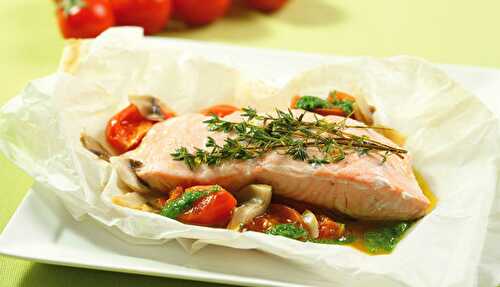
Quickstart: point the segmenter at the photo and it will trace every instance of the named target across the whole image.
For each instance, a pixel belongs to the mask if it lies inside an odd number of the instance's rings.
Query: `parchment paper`
[[[148,45],[139,29],[122,28],[109,30],[93,41],[73,42],[65,51],[59,72],[46,78],[34,81],[18,96],[5,105],[0,112],[0,150],[42,184],[49,186],[58,196],[76,219],[90,217],[110,227],[119,229],[133,243],[161,243],[175,238],[191,253],[209,244],[214,244],[243,249],[258,249],[303,265],[305,272],[314,272],[323,280],[343,286],[473,286],[477,283],[477,272],[490,216],[494,229],[499,227],[499,203],[493,204],[498,188],[500,127],[498,119],[476,98],[447,77],[444,73],[422,60],[406,57],[383,59],[360,58],[347,63],[318,67],[299,75],[284,87],[271,87],[256,79],[249,79],[243,71],[168,47],[159,48]],[[161,216],[116,206],[111,203],[111,197],[122,192],[116,185],[116,175],[108,163],[99,160],[80,145],[79,136],[82,131],[102,140],[106,121],[126,105],[128,94],[150,94],[160,98],[179,113],[194,111],[213,104],[223,103],[255,107],[260,110],[285,108],[294,94],[310,94],[324,96],[332,89],[338,89],[364,98],[377,108],[375,119],[377,123],[395,128],[407,136],[406,148],[413,154],[415,167],[423,174],[439,201],[434,211],[419,221],[391,255],[383,256],[370,256],[345,246],[323,245],[302,242],[250,232],[243,233],[186,225]],[[494,269],[500,265],[493,256],[487,266]],[[489,244],[488,248],[497,253],[500,247]],[[498,277],[492,277],[491,283],[496,285]]]

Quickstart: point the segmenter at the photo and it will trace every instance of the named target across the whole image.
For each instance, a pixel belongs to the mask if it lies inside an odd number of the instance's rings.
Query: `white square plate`
[[[42,187],[35,185],[29,192],[0,236],[0,254],[12,256],[47,263],[122,272],[252,286],[331,286],[331,283],[321,282],[306,273],[300,281],[291,282],[283,280],[289,272],[301,272],[299,267],[274,256],[251,250],[238,250],[214,246],[210,246],[193,255],[187,253],[175,240],[163,245],[135,245],[131,249],[129,244],[113,235],[114,230],[106,230],[97,223],[91,220],[80,222],[75,221],[54,196]],[[195,42],[182,40],[151,38],[155,44],[174,46],[194,53],[215,61],[226,63],[246,71],[252,76],[277,86],[282,86],[294,75],[301,71],[323,64],[345,61],[350,58],[279,51],[261,50]],[[476,95],[495,112],[500,111],[500,100],[495,97],[495,93],[500,91],[500,70],[447,65],[438,65],[450,76]]]

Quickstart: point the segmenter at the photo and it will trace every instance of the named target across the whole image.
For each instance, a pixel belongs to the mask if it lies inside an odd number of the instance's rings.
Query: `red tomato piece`
[[[333,220],[327,216],[323,215],[316,215],[319,225],[319,239],[337,239],[344,235],[345,229],[345,225],[340,223],[338,223]]]
[[[233,211],[237,203],[236,199],[226,190],[220,190],[198,199],[190,209],[176,218],[182,223],[213,227],[226,227],[231,219]]]
[[[139,145],[142,139],[153,125],[153,121],[148,120],[141,115],[138,109],[135,105],[130,104],[129,106],[111,118],[107,125],[106,132],[106,137],[108,142],[117,152],[122,153],[126,152],[135,148]]]
[[[271,217],[272,219],[276,221],[276,223],[297,223],[301,225],[303,225],[303,220],[301,214],[299,213],[294,209],[285,205],[279,204],[271,204],[268,213]]]
[[[115,20],[112,11],[111,5],[109,0],[60,0],[55,2],[57,3],[57,9],[56,14],[60,30],[64,38],[93,38],[98,36],[99,34],[115,24]]]
[[[231,4],[231,0],[174,0],[174,10],[176,15],[184,22],[189,25],[196,26],[208,24],[223,16],[227,11]]]
[[[303,228],[306,228],[301,215],[294,209],[282,204],[271,204],[267,212],[262,215],[257,217],[248,224],[246,225],[244,229],[253,231],[262,232],[266,232],[275,225],[282,224],[293,223]]]
[[[252,8],[263,12],[270,13],[278,10],[284,6],[287,2],[287,0],[247,0],[247,5]]]
[[[223,117],[233,113],[239,110],[238,108],[230,105],[226,105],[222,104],[220,105],[215,105],[209,108],[202,110],[202,114],[207,115],[205,116],[215,115],[219,117]]]
[[[116,21],[118,25],[126,25],[139,26],[144,28],[144,32],[148,35],[157,33],[163,30],[171,18],[172,4],[171,0],[111,0],[112,6]]]
[[[335,108],[318,108],[313,110],[313,112],[319,114],[323,116],[335,115],[336,116],[347,116],[341,108],[337,108],[333,107]]]

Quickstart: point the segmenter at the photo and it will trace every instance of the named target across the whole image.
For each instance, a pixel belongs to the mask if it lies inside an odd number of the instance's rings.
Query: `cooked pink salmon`
[[[415,219],[423,216],[430,203],[421,190],[413,173],[410,158],[407,154],[402,159],[394,155],[389,156],[386,162],[382,164],[380,156],[374,155],[359,155],[355,153],[347,154],[345,159],[337,163],[315,166],[303,161],[298,161],[277,152],[271,152],[261,158],[244,161],[227,161],[218,166],[202,166],[195,170],[191,170],[181,161],[174,160],[170,154],[180,147],[185,147],[192,151],[196,148],[204,148],[209,135],[222,145],[227,134],[219,132],[210,132],[203,121],[209,118],[199,114],[187,114],[156,124],[148,133],[138,148],[121,156],[143,163],[136,171],[137,176],[155,190],[168,191],[179,185],[188,186],[199,184],[218,184],[229,190],[235,191],[251,183],[262,183],[272,185],[274,194],[336,210],[356,218],[375,220],[400,220]],[[372,139],[393,146],[398,146],[371,129],[346,129],[352,134],[368,136]],[[234,114],[224,118],[231,121],[239,121],[240,115]],[[344,118],[329,116],[327,120],[338,121]],[[348,120],[349,125],[362,125],[358,121]],[[309,113],[305,119],[313,117]]]

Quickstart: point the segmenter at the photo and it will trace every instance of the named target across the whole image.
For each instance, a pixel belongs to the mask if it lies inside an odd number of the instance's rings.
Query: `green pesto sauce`
[[[297,101],[296,106],[297,108],[309,111],[313,111],[314,109],[323,108],[333,108],[333,107],[342,109],[342,110],[346,115],[350,115],[353,111],[353,102],[348,100],[340,100],[334,97],[333,102],[326,100],[313,96],[303,96]]]
[[[307,239],[307,241],[320,244],[347,245],[353,245],[371,254],[386,254],[393,251],[399,241],[403,238],[405,234],[411,226],[413,222],[397,222],[389,225],[385,224],[384,226],[368,230],[364,232],[357,237],[353,234],[349,234],[337,239]]]
[[[342,109],[342,110],[346,115],[350,115],[353,111],[353,104],[351,101],[343,100],[335,100],[332,104],[334,105],[332,106]]]
[[[190,209],[197,200],[209,194],[209,192],[205,191],[194,191],[190,192],[186,192],[179,198],[166,204],[161,211],[162,215],[173,219],[177,218],[179,215]]]
[[[269,230],[266,233],[271,235],[287,237],[287,238],[296,239],[300,239],[307,238],[308,236],[308,232],[304,229],[292,223],[288,223],[286,224],[278,224],[274,226]]]
[[[220,191],[220,186],[216,185],[210,187],[206,190],[188,191],[184,192],[181,197],[166,204],[161,211],[161,215],[174,219],[178,217],[181,214],[190,209],[197,200],[213,192]]]
[[[296,102],[296,107],[304,110],[311,111],[315,109],[322,108],[327,108],[331,106],[331,104],[327,101],[318,97],[312,96],[303,96]]]
[[[395,248],[397,244],[402,238],[408,229],[411,227],[412,223],[408,222],[400,222],[389,226],[385,226],[374,230],[368,231],[364,234],[363,243],[369,253],[377,254],[380,253],[387,253],[391,252]]]
[[[352,244],[360,240],[368,253],[373,254],[391,253],[398,243],[412,224],[411,222],[400,222],[381,227],[365,232],[362,238],[357,238],[353,234],[349,234],[336,239],[314,239],[309,237],[309,233],[304,229],[292,223],[282,224],[278,224],[274,226],[265,233],[272,235],[285,237],[298,240],[306,241],[319,244],[346,245]]]
[[[329,244],[344,245],[353,243],[357,239],[352,235],[343,236],[337,239],[314,239],[309,237],[309,233],[303,228],[296,225],[292,223],[285,224],[278,224],[274,226],[269,230],[266,233],[271,235],[287,237],[293,239],[306,241],[314,243],[323,244]]]

